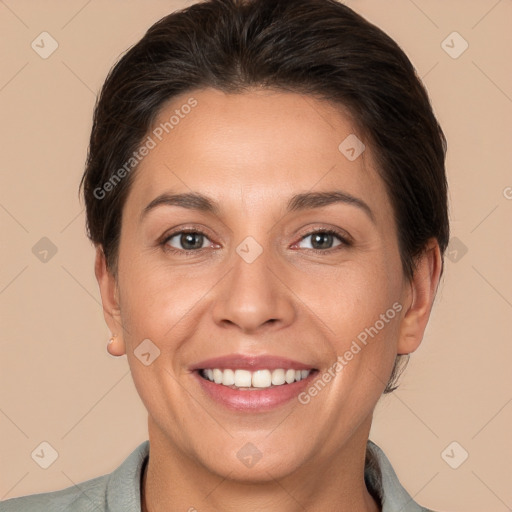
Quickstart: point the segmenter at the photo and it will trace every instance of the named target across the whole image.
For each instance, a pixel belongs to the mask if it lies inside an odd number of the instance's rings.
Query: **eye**
[[[350,243],[346,237],[334,230],[319,229],[307,234],[308,235],[303,236],[298,244],[311,237],[311,242],[309,243],[309,247],[301,247],[320,252],[327,252],[341,245],[346,246],[350,245]],[[338,239],[338,243],[334,245],[335,239]]]
[[[183,230],[172,233],[164,238],[161,243],[165,250],[178,254],[185,255],[191,255],[213,245],[212,243],[204,232],[196,229],[190,229],[188,230]],[[295,245],[315,252],[324,253],[351,245],[351,241],[349,237],[331,229],[318,229],[303,236]],[[309,238],[312,238],[309,247],[300,246],[300,244]],[[335,243],[337,238],[338,243]]]
[[[195,230],[181,230],[183,231],[176,232],[166,237],[162,242],[166,249],[172,252],[192,252],[200,250],[211,245],[211,242],[204,245],[205,241],[209,241],[205,233]]]

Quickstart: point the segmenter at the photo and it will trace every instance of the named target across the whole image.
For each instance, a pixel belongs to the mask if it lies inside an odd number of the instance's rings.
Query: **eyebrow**
[[[354,206],[364,211],[373,222],[375,222],[375,218],[371,209],[366,202],[346,192],[338,190],[333,191],[300,193],[291,197],[288,202],[286,209],[287,213],[325,207],[333,204],[340,203]],[[201,193],[189,192],[191,193],[164,193],[158,196],[154,199],[141,211],[140,221],[152,210],[162,205],[175,206],[217,215],[219,214],[219,208],[217,203]]]

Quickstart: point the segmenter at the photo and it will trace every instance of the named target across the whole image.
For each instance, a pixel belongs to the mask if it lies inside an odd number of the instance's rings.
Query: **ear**
[[[95,269],[95,274],[99,285],[105,320],[111,332],[117,336],[115,342],[108,345],[108,350],[111,355],[118,356],[126,354],[123,336],[123,328],[120,311],[119,302],[119,296],[116,277],[107,269],[106,259],[102,246],[96,246]]]
[[[400,333],[397,350],[397,354],[408,354],[416,350],[419,346],[422,340],[430,315],[440,278],[442,266],[442,260],[439,245],[436,239],[431,239],[424,252],[419,256],[412,280],[410,282],[410,305],[401,321]]]

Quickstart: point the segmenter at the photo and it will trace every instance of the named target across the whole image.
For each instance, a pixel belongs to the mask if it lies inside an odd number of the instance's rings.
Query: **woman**
[[[126,355],[138,393],[147,409],[149,437],[114,472],[63,490],[12,499],[0,504],[1,511],[63,510],[158,511],[425,511],[401,485],[384,453],[368,439],[373,411],[381,395],[394,390],[403,360],[421,344],[440,278],[449,233],[444,162],[446,143],[423,87],[404,53],[386,34],[335,0],[209,0],[162,18],[120,60],[108,75],[95,110],[88,159],[82,183],[86,206],[88,234],[97,249],[95,268],[107,323],[113,335],[107,349],[114,356]]]

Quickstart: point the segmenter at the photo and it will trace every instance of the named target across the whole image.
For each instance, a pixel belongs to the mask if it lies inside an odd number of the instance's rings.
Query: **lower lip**
[[[210,398],[231,410],[249,412],[260,412],[272,409],[284,404],[297,397],[305,388],[309,386],[312,380],[318,372],[314,370],[305,378],[297,382],[266,388],[255,390],[238,390],[219,384],[213,382],[202,377],[197,370],[193,372],[202,388]]]

